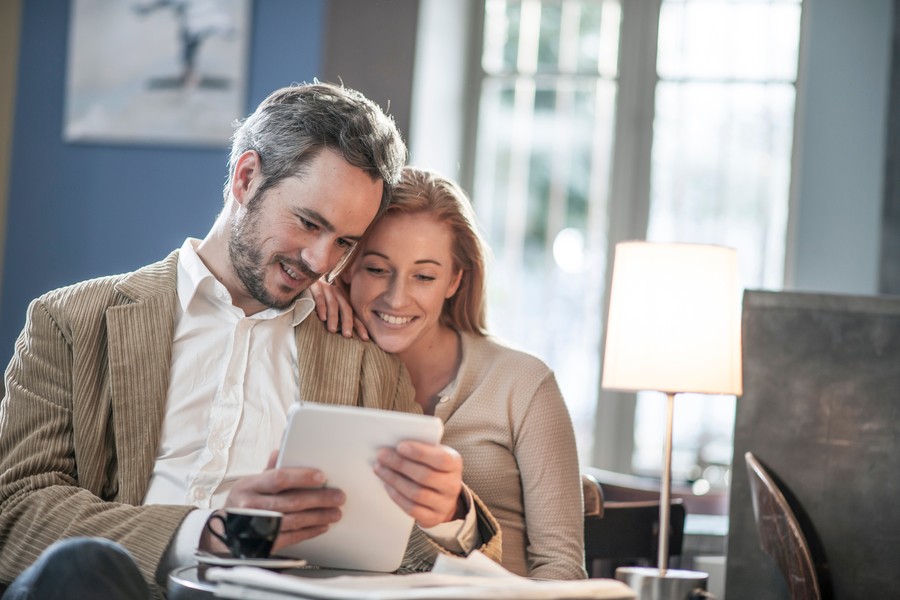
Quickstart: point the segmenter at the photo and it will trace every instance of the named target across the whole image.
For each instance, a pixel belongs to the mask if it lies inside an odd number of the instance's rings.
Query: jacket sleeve
[[[75,536],[101,536],[121,543],[136,560],[146,580],[153,586],[160,560],[181,521],[191,508],[178,506],[154,506],[138,507],[102,499],[97,492],[85,488],[79,478],[79,460],[103,460],[115,469],[115,456],[111,449],[103,456],[84,457],[75,443],[76,412],[72,381],[81,375],[73,368],[72,330],[53,316],[46,302],[39,299],[30,304],[25,328],[16,343],[14,355],[6,372],[6,394],[0,405],[0,583],[8,583],[33,562],[47,546],[60,539]]]
[[[454,554],[435,542],[417,527],[414,526],[399,573],[407,573],[431,570],[438,554]],[[472,496],[475,502],[477,525],[482,541],[482,545],[478,550],[499,564],[502,557],[502,540],[500,526],[485,504],[473,491]]]

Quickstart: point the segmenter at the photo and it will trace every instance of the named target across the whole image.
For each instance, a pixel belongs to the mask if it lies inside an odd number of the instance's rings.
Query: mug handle
[[[210,533],[216,538],[221,541],[224,545],[230,549],[230,545],[224,536],[215,531],[211,526],[212,521],[216,519],[220,521],[224,530],[226,526],[225,519],[221,514],[217,513],[213,513],[209,518],[205,526]]]

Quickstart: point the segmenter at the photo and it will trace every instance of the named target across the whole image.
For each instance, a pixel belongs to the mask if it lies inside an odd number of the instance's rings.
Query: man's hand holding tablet
[[[330,525],[341,520],[341,507],[345,501],[345,495],[341,490],[324,487],[326,477],[319,469],[298,467],[275,468],[279,453],[275,450],[271,455],[265,471],[260,474],[242,478],[233,487],[226,501],[226,507],[254,508],[278,511],[284,514],[280,532],[273,549],[273,554],[278,554],[280,549],[320,535],[327,531]],[[199,547],[220,554],[225,550],[223,544],[205,532]]]

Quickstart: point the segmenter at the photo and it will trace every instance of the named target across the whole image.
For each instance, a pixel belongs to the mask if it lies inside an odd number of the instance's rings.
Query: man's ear
[[[463,274],[463,270],[461,269],[457,271],[457,272],[454,278],[445,295],[445,299],[448,299],[454,296],[457,291],[459,287],[461,282],[461,278]]]
[[[238,158],[235,164],[234,171],[231,183],[231,192],[238,204],[244,205],[247,200],[252,197],[261,179],[261,164],[259,156],[257,152],[253,150],[248,150],[241,154]]]

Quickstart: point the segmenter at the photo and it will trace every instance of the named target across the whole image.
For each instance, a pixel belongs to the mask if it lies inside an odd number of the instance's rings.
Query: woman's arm
[[[574,434],[569,414],[553,374],[549,373],[537,389],[525,414],[516,438],[515,449],[522,484],[527,540],[526,552],[530,577],[553,579],[585,579],[583,529],[583,503],[579,464]]]

